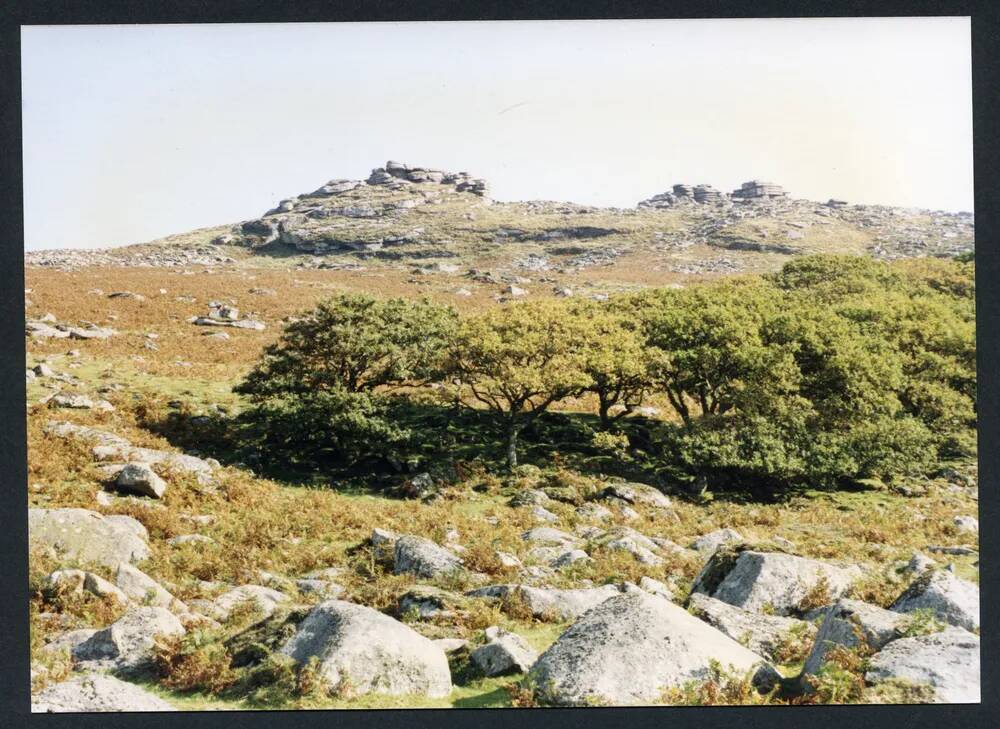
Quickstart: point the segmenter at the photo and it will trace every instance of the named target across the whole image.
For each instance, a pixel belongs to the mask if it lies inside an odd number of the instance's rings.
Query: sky
[[[678,183],[707,183],[728,192],[747,179],[770,179],[800,198],[971,211],[973,207],[970,27],[968,18],[901,18],[893,19],[818,19],[108,26],[22,27],[23,145],[26,249],[109,247],[258,217],[283,198],[313,190],[332,178],[362,179],[389,160],[485,177],[497,201],[539,199],[629,207]]]

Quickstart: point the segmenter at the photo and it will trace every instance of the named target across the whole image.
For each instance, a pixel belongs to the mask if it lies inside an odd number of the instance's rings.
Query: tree
[[[761,281],[745,279],[717,283],[684,290],[661,290],[643,301],[641,307],[647,341],[650,346],[654,379],[684,423],[689,425],[698,417],[727,414],[737,408],[748,410],[766,409],[771,401],[794,393],[797,387],[794,362],[789,349],[772,345],[764,340],[765,323],[780,310],[780,296],[773,287]]]
[[[344,294],[320,303],[312,312],[287,326],[280,340],[267,348],[260,362],[237,388],[236,392],[254,397],[338,390],[350,392],[372,392],[381,387],[424,383],[439,376],[442,357],[457,319],[454,310],[424,302],[413,302],[398,298],[382,300],[363,294]]]
[[[240,418],[262,449],[277,453],[276,460],[306,457],[318,461],[334,459],[349,465],[369,456],[388,456],[407,443],[413,433],[392,417],[387,388],[421,384],[440,376],[443,357],[458,317],[451,309],[402,299],[379,300],[367,295],[345,294],[321,303],[312,312],[287,326],[278,342],[266,348],[260,362],[233,391],[249,397],[251,405]]]
[[[458,387],[457,398],[465,405],[484,407],[495,413],[502,424],[506,445],[507,464],[512,470],[517,464],[518,435],[555,402],[590,386],[592,382],[585,367],[585,353],[590,332],[583,317],[573,316],[566,305],[550,301],[514,304],[472,316],[462,322],[450,351],[449,369]]]
[[[651,359],[637,319],[625,307],[586,301],[570,308],[570,315],[585,320],[587,327],[586,346],[583,352],[583,367],[591,382],[583,391],[594,393],[598,399],[598,412],[602,429],[608,430],[619,420],[632,412],[641,405],[651,383],[650,373]],[[620,405],[622,409],[613,415],[610,410]]]

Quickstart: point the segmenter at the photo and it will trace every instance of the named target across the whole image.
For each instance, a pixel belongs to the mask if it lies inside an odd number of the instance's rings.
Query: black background
[[[741,0],[668,2],[519,0],[515,2],[322,2],[318,0],[103,0],[15,2],[0,0],[0,321],[0,726],[105,727],[266,727],[276,729],[315,727],[401,729],[405,727],[492,728],[529,726],[559,729],[623,726],[636,729],[666,725],[704,729],[738,726],[742,729],[829,729],[851,726],[960,728],[994,726],[1000,717],[998,622],[998,481],[1000,470],[1000,422],[998,416],[1000,349],[1000,257],[997,250],[1000,155],[1000,78],[997,55],[1000,36],[1000,0],[898,2]],[[23,244],[19,26],[38,24],[90,24],[255,22],[743,17],[921,16],[971,16],[973,57],[979,433],[981,549],[982,641],[982,705],[659,708],[613,708],[498,710],[448,709],[360,711],[219,712],[142,714],[30,715],[29,708],[26,459],[23,304]]]

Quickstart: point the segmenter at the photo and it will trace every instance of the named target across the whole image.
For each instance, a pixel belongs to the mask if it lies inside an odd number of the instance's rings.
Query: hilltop
[[[488,182],[464,172],[452,173],[389,161],[364,180],[334,179],[312,191],[285,199],[256,219],[193,231],[144,244],[97,251],[71,250],[28,252],[27,265],[69,268],[106,265],[132,267],[329,268],[346,270],[412,268],[451,273],[462,271],[508,283],[535,276],[560,286],[595,279],[620,286],[670,284],[691,275],[770,271],[778,268],[792,255],[818,253],[865,254],[884,259],[927,256],[955,256],[973,250],[975,217],[971,214],[796,199],[775,184],[751,181],[732,193],[720,193],[709,185],[675,184],[630,208],[605,208],[550,201],[501,202],[490,199]]]

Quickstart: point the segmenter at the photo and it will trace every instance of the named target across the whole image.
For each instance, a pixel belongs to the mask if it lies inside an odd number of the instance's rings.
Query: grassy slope
[[[280,319],[338,288],[363,288],[389,294],[448,296],[443,274],[430,287],[414,284],[392,271],[367,276],[331,271],[303,272],[241,270],[189,275],[159,270],[90,269],[69,273],[28,269],[33,315],[51,311],[62,321],[88,320],[115,326],[121,333],[108,341],[29,342],[29,364],[46,358],[56,370],[78,377],[82,384],[66,390],[93,393],[100,384],[121,383],[125,389],[108,396],[119,409],[110,415],[33,407],[29,413],[29,501],[38,506],[76,506],[136,516],[150,529],[155,555],[142,567],[184,600],[215,594],[200,581],[256,582],[258,569],[289,577],[332,564],[346,567],[344,584],[353,600],[388,609],[412,580],[389,574],[373,563],[366,550],[355,551],[375,526],[443,538],[447,525],[457,527],[471,564],[499,581],[512,577],[494,561],[494,548],[527,557],[519,533],[535,524],[526,510],[507,507],[508,496],[529,482],[511,483],[477,475],[451,489],[444,500],[429,506],[370,494],[299,487],[261,479],[243,467],[224,468],[220,492],[211,495],[185,479],[173,479],[162,510],[121,498],[110,507],[98,507],[94,498],[102,483],[86,447],[44,435],[40,426],[50,417],[92,424],[124,435],[138,445],[170,448],[169,443],[139,426],[140,413],[166,413],[168,400],[182,399],[193,412],[237,404],[229,388],[280,330]],[[974,494],[933,483],[926,497],[908,498],[880,491],[802,495],[782,504],[745,504],[722,500],[706,505],[678,502],[675,520],[644,512],[635,529],[686,544],[695,536],[720,527],[734,527],[750,538],[784,537],[794,542],[802,555],[870,564],[880,569],[930,544],[974,544],[974,538],[958,534],[951,525],[953,516],[976,513]],[[643,575],[686,583],[700,567],[696,561],[679,559],[647,569],[627,555],[594,549],[595,562],[565,577],[567,585],[584,577],[595,582],[637,580]],[[270,325],[264,333],[231,330],[228,343],[206,339],[186,318],[202,311],[208,299],[232,297]],[[473,638],[487,625],[499,623],[527,636],[540,650],[554,640],[562,626],[511,618],[485,606],[459,625],[418,625],[428,635],[458,635]],[[509,700],[503,686],[517,677],[476,682],[459,688],[439,705],[503,705]],[[857,586],[858,597],[885,604],[901,591],[903,579],[874,575]],[[107,625],[109,616],[103,607],[86,603],[66,610],[70,627]],[[36,600],[32,615],[33,644],[36,648],[58,629],[37,616],[53,607]],[[427,705],[412,699],[331,699],[329,705],[362,707]],[[166,539],[198,530],[223,546],[172,548]],[[241,706],[201,696],[170,696],[180,708],[237,708]],[[94,288],[143,292],[147,301],[115,299],[87,292]],[[578,518],[570,505],[554,504],[562,529],[572,529]],[[959,574],[978,580],[972,557],[955,557]],[[195,528],[184,516],[214,515],[213,525]],[[31,565],[36,578],[55,565],[37,557]],[[37,382],[29,387],[29,404],[50,391]],[[145,348],[146,332],[158,332],[157,352]],[[278,296],[249,295],[253,287],[274,288]],[[486,301],[455,301],[465,307],[485,306]],[[176,300],[181,295],[196,296],[197,303]],[[483,517],[497,517],[499,525],[491,525]],[[69,349],[79,349],[79,357],[66,356]]]

